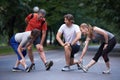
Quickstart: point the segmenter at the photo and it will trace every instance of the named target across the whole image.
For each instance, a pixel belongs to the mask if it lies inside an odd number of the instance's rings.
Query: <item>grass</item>
[[[9,46],[0,46],[0,56],[6,55],[10,55],[15,53],[11,47]],[[62,47],[61,46],[49,45],[47,46],[44,47],[45,52],[46,50],[50,50],[61,49]],[[37,51],[35,47],[33,47],[33,51]]]

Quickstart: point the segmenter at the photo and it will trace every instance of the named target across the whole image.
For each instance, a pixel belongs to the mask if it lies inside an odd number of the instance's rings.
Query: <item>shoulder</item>
[[[22,33],[24,34],[22,35],[26,36],[30,36],[31,32],[32,31],[27,31]]]
[[[78,27],[80,26],[76,24],[75,24],[72,25]]]
[[[59,27],[61,28],[65,28],[66,26],[66,24],[63,24]]]
[[[96,26],[93,26],[93,30],[99,30],[102,29]]]
[[[73,27],[78,28],[80,27],[76,24],[73,24]]]
[[[66,29],[66,25],[64,24],[62,24],[58,30],[58,32],[61,32],[65,30]]]

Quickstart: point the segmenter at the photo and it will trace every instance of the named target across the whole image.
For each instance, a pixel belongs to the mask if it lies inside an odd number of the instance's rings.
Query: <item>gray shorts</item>
[[[33,43],[35,47],[38,43],[39,45],[41,40],[40,37],[41,36],[37,37],[37,38]]]

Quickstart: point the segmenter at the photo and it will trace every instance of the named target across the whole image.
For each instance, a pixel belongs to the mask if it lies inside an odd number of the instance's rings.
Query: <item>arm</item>
[[[108,35],[104,30],[97,27],[94,27],[94,31],[104,36],[105,40],[105,43],[108,43]]]
[[[108,35],[104,30],[97,27],[94,27],[94,31],[104,36],[105,42],[104,48],[102,49],[105,49],[107,47],[108,43]]]
[[[30,20],[33,15],[34,14],[29,14],[25,19],[25,23],[27,24]]]
[[[83,58],[87,51],[90,40],[91,39],[87,37],[85,43],[85,45],[82,51],[82,53],[80,57],[80,62],[81,62]]]
[[[24,58],[24,57],[22,53],[22,47],[23,46],[19,45],[17,51],[18,49],[18,52],[20,55],[23,60]]]
[[[43,45],[46,35],[46,31],[44,30],[42,30],[42,35],[40,44]]]
[[[60,45],[64,46],[65,45],[61,38],[62,34],[61,32],[58,32],[56,36],[57,41],[61,44]]]
[[[72,41],[71,45],[75,44],[81,37],[81,32],[77,32],[76,34],[76,38]]]

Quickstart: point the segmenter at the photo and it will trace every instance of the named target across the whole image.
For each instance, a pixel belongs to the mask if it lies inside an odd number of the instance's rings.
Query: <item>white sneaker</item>
[[[79,64],[82,70],[83,70],[86,74],[88,70],[89,69],[81,64]]]
[[[70,66],[64,66],[62,69],[62,71],[69,71],[70,70]]]
[[[87,73],[88,69],[87,67],[83,66],[82,70],[86,73]]]
[[[106,74],[110,74],[110,69],[106,70],[101,73]]]

